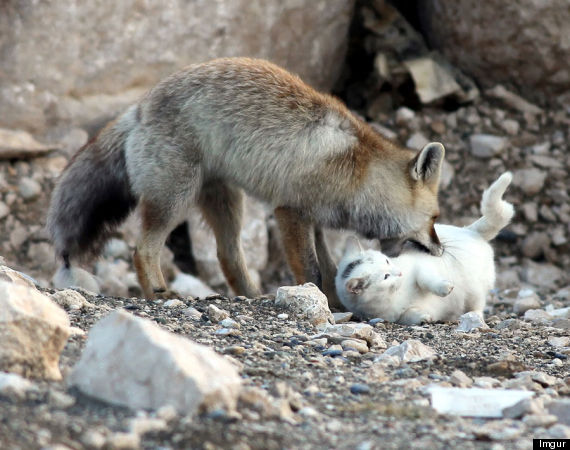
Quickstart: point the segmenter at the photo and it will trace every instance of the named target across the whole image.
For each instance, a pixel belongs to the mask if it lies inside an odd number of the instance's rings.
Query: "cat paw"
[[[405,311],[402,315],[398,321],[398,323],[405,325],[418,325],[422,323],[429,323],[433,321],[431,314],[424,310],[418,308],[412,307]]]
[[[439,283],[435,292],[434,293],[439,296],[441,297],[445,297],[449,295],[452,291],[454,288],[454,286],[451,281],[445,280],[443,280],[443,281]]]

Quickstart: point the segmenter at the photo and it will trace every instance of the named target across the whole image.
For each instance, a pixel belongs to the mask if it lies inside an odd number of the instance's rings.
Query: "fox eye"
[[[389,276],[389,274],[385,274],[384,280],[386,280]]]

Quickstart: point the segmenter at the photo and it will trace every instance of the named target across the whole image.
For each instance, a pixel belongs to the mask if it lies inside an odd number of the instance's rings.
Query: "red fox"
[[[439,212],[437,194],[444,148],[440,143],[429,143],[419,153],[401,147],[381,136],[332,96],[317,92],[294,75],[267,61],[247,58],[225,58],[190,66],[163,80],[77,152],[63,173],[53,193],[46,224],[57,253],[69,270],[71,262],[97,253],[111,232],[137,206],[141,221],[141,231],[133,258],[138,278],[146,299],[169,295],[159,264],[159,253],[170,231],[186,217],[190,203],[197,203],[216,237],[218,258],[227,281],[235,293],[252,297],[260,293],[249,277],[240,241],[243,191],[268,203],[274,208],[288,262],[298,284],[312,281],[334,294],[335,264],[330,260],[320,227],[349,229],[392,246],[411,239],[427,248],[434,255],[441,254],[441,246],[433,226]]]

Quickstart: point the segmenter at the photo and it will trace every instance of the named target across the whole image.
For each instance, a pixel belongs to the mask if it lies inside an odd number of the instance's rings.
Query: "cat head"
[[[345,290],[344,295],[360,296],[368,292],[372,293],[381,297],[382,293],[389,293],[394,291],[400,286],[402,278],[402,273],[389,258],[380,251],[372,250],[363,250],[357,238],[351,235],[347,240],[345,248],[344,254],[339,264],[339,271],[337,276],[339,283]]]

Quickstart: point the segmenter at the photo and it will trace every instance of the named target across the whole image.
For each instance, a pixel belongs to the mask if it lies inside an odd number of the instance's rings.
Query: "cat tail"
[[[501,198],[512,180],[512,176],[511,172],[505,172],[488,188],[484,192],[482,198],[481,207],[482,217],[466,228],[478,233],[484,239],[488,241],[492,240],[499,233],[501,229],[508,225],[514,215],[514,206]]]

